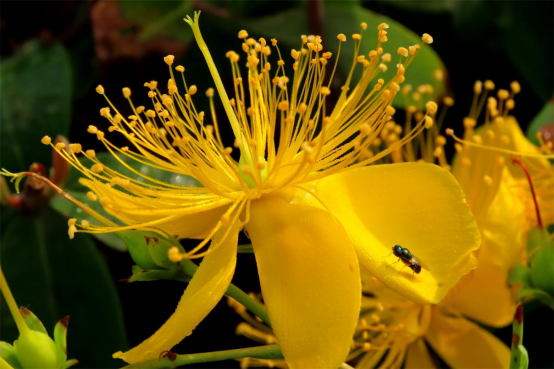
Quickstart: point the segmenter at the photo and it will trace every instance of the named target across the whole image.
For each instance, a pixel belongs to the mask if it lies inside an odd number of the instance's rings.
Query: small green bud
[[[118,235],[125,243],[133,260],[141,270],[158,270],[169,269],[176,265],[168,259],[168,250],[173,247],[178,247],[181,253],[186,251],[179,245],[177,241],[173,241],[168,239],[162,235],[154,232],[136,231],[117,232]]]
[[[20,364],[22,365],[23,369],[46,368],[51,368],[56,369],[62,367],[65,363],[65,356],[61,350],[49,336],[41,332],[31,330],[19,335],[19,339],[15,341],[14,344]]]

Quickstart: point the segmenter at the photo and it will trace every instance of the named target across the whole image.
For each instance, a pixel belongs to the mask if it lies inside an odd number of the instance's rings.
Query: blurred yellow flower
[[[332,109],[327,104],[338,56],[329,79],[325,68],[333,55],[323,50],[320,36],[303,36],[300,49],[291,51],[293,78],[287,77],[277,40],[252,39],[245,30],[239,32],[246,58],[247,75],[240,74],[238,53],[228,52],[234,79],[234,98],[229,98],[199,28],[197,13],[194,19],[186,19],[207,62],[235,138],[234,147],[241,152],[237,162],[232,148],[224,145],[213,101],[214,89],[207,90],[211,111],[207,116],[196,109],[193,100],[198,88],[185,82],[183,66],[173,67],[174,56],[165,57],[171,76],[167,84],[167,94],[161,94],[156,81],[145,83],[154,108],[134,107],[129,88],[122,89],[133,111],[127,118],[111,104],[99,112],[111,123],[109,131],[122,134],[132,146],[119,147],[110,142],[103,131],[92,125],[88,128],[116,158],[140,179],[126,177],[100,162],[92,150],[84,151],[79,143],[55,149],[87,177],[79,181],[90,189],[89,199],[99,201],[105,210],[126,225],[115,225],[85,206],[78,204],[101,221],[101,225],[70,222],[70,237],[76,232],[100,233],[136,229],[153,229],[182,238],[203,239],[197,247],[183,254],[171,249],[170,258],[174,261],[204,257],[174,313],[155,334],[130,351],[113,355],[130,363],[154,359],[187,337],[224,295],[234,273],[239,232],[245,228],[252,240],[264,299],[278,343],[290,368],[337,368],[346,359],[359,317],[361,293],[359,264],[400,294],[421,304],[436,303],[476,265],[473,253],[480,243],[477,227],[458,184],[450,173],[432,164],[410,163],[395,165],[368,166],[403,145],[434,124],[427,114],[392,147],[373,154],[373,144],[396,110],[390,105],[404,79],[404,71],[418,53],[422,45],[400,50],[396,75],[389,82],[376,78],[391,55],[383,53],[387,24],[379,24],[377,49],[353,59],[351,71]],[[164,183],[134,170],[117,156],[122,155],[157,169],[195,177],[204,187],[186,187]],[[388,267],[397,258],[388,254],[395,243],[405,245],[424,259],[430,270],[414,276],[411,272],[397,273],[400,266]],[[366,25],[361,24],[361,33],[351,36],[357,56]],[[82,152],[94,163],[89,170],[75,155]],[[186,93],[179,95],[174,69],[180,74]],[[358,83],[352,82],[355,68],[362,69]],[[278,63],[269,63],[269,55],[278,53]],[[431,116],[436,110],[436,103],[427,104]],[[348,39],[343,34],[338,35],[339,47]],[[430,43],[432,38],[425,34],[422,41]],[[102,85],[96,91],[105,96]]]
[[[428,345],[452,368],[492,368],[508,366],[510,351],[501,341],[468,319],[493,327],[502,327],[511,323],[516,309],[517,293],[507,283],[509,270],[519,264],[526,264],[526,239],[528,230],[537,224],[534,205],[528,182],[521,167],[510,164],[510,156],[519,156],[529,170],[536,190],[542,217],[548,224],[553,223],[554,171],[543,152],[548,152],[548,148],[537,148],[525,138],[515,119],[507,114],[514,106],[513,96],[521,90],[516,81],[512,85],[512,91],[498,90],[498,99],[486,95],[495,88],[490,80],[483,85],[480,81],[475,84],[475,99],[469,115],[464,121],[465,132],[462,139],[455,136],[453,130],[446,131],[456,139],[456,154],[451,170],[465,193],[480,230],[482,243],[477,253],[478,267],[453,288],[443,301],[434,306],[424,306],[405,299],[372,277],[362,278],[364,292],[371,295],[362,299],[362,320],[358,328],[356,344],[351,358],[367,352],[357,364],[359,368],[372,368],[383,359],[382,367],[400,367],[405,360],[406,368],[437,367],[428,351]],[[448,168],[443,149],[446,139],[438,134],[438,129],[432,129],[420,140],[406,146],[403,152],[391,157],[393,161],[415,160],[419,156],[422,161],[433,162]],[[486,123],[475,130],[479,115],[486,102]],[[453,105],[453,100],[446,98],[445,107]],[[418,109],[414,107],[410,109],[415,115]]]

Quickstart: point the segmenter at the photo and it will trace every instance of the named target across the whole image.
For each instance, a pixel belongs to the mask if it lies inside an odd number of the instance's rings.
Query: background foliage
[[[553,65],[553,2],[475,1],[411,1],[389,0],[359,1],[235,1],[184,1],[2,2],[0,56],[0,167],[13,171],[27,170],[32,163],[39,162],[49,169],[52,165],[51,150],[40,143],[41,136],[61,134],[91,150],[103,151],[97,140],[86,133],[86,126],[106,124],[97,111],[106,103],[93,89],[101,83],[116,106],[125,106],[120,88],[129,86],[140,101],[143,82],[154,79],[163,82],[169,77],[162,56],[172,53],[187,70],[188,80],[202,91],[214,85],[203,60],[182,17],[196,9],[202,9],[202,31],[225,81],[229,82],[231,74],[224,56],[229,49],[239,50],[238,30],[247,28],[253,37],[278,38],[284,53],[300,44],[299,34],[322,34],[328,48],[334,51],[336,34],[358,32],[361,21],[368,22],[364,47],[366,54],[372,46],[376,26],[383,21],[390,24],[388,51],[394,55],[397,47],[413,44],[424,31],[434,36],[435,44],[423,51],[406,73],[410,84],[433,83],[433,70],[442,69],[445,75],[444,83],[435,84],[435,89],[457,99],[444,125],[459,130],[471,103],[473,80],[491,79],[504,89],[516,78],[522,85],[522,93],[517,97],[515,115],[523,128],[530,127],[531,138],[541,124],[552,123]],[[110,367],[118,364],[111,360],[111,353],[137,344],[160,326],[174,309],[185,285],[177,282],[159,282],[124,284],[116,281],[130,276],[132,262],[119,239],[109,234],[94,238],[80,233],[72,242],[67,237],[66,219],[78,211],[58,196],[51,200],[22,210],[5,205],[1,208],[1,263],[18,303],[29,308],[42,320],[50,333],[58,318],[71,314],[68,339],[69,355],[80,360],[79,367]],[[174,350],[180,353],[199,352],[249,346],[250,342],[233,334],[239,318],[221,302],[189,339]],[[539,347],[552,347],[553,339],[540,333],[543,326],[553,327],[552,312],[545,307],[527,306],[525,312],[534,312],[526,317],[526,343],[532,367],[554,367],[551,350],[542,351]],[[260,291],[253,254],[240,254],[234,283],[246,290]],[[1,340],[12,341],[16,338],[16,330],[2,299]],[[81,200],[86,198],[84,189],[76,183],[77,174],[71,172],[64,188]],[[346,47],[341,55],[337,84],[343,79],[352,59],[352,50]],[[495,333],[509,344],[510,327]],[[216,365],[238,367],[236,362],[224,362]],[[180,183],[187,179],[174,177],[168,180]],[[536,124],[531,123],[542,109]]]

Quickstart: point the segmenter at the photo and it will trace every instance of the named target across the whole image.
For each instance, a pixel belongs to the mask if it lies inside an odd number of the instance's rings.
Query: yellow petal
[[[457,368],[508,368],[510,359],[510,349],[495,336],[480,327],[476,324],[469,321],[462,317],[448,317],[444,315],[437,309],[433,309],[433,313],[430,326],[425,338],[433,348],[450,367]]]
[[[525,208],[525,203],[521,201],[521,197],[514,194],[514,191],[522,191],[521,187],[517,186],[509,173],[505,170],[504,179],[499,187],[498,191],[486,214],[479,222],[482,239],[482,244],[478,254],[478,267],[467,276],[449,293],[444,302],[464,315],[487,325],[497,327],[507,326],[512,321],[516,305],[516,297],[507,284],[509,270],[516,265],[526,263],[526,235],[528,219]]]
[[[330,176],[318,181],[307,184],[307,189],[312,190],[331,212],[343,225],[356,251],[360,264],[389,287],[417,303],[426,304],[439,302],[452,287],[476,265],[473,253],[478,247],[480,242],[478,229],[460,188],[451,174],[435,165],[420,163],[406,163],[359,168]],[[395,244],[409,249],[428,268],[416,275],[408,268],[403,266],[390,251]],[[309,195],[305,195],[306,201],[316,202]]]
[[[436,366],[431,358],[431,357],[423,339],[417,339],[417,340],[408,345],[405,367],[407,369],[435,368]]]
[[[275,334],[290,368],[338,368],[347,356],[359,315],[361,292],[360,276],[356,256],[340,223],[324,210],[301,204],[291,204],[288,194],[281,193],[252,202],[250,222],[246,227],[251,238],[257,263],[263,295]]]
[[[162,352],[170,349],[192,333],[193,329],[199,324],[221,299],[230,284],[235,269],[238,238],[238,227],[234,225],[227,236],[215,251],[205,256],[185,291],[173,315],[150,337],[134,348],[124,353],[118,352],[114,354],[114,358],[120,358],[129,363],[135,363],[157,358]],[[219,230],[214,237],[210,248],[216,247],[222,239],[228,228],[226,227]]]

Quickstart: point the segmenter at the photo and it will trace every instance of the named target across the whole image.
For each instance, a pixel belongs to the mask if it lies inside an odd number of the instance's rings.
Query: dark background
[[[230,49],[240,50],[240,44],[236,37],[238,30],[248,27],[250,21],[298,8],[305,14],[305,27],[313,33],[322,32],[322,24],[334,16],[326,11],[327,4],[300,1],[278,2],[263,1],[144,2],[106,3],[66,1],[20,2],[1,1],[0,6],[0,53],[3,62],[20,52],[25,43],[38,39],[46,48],[62,44],[68,55],[71,80],[69,139],[100,151],[102,146],[85,131],[89,124],[101,126],[104,122],[97,111],[106,103],[93,89],[98,83],[103,85],[116,106],[123,106],[121,87],[131,87],[135,100],[144,98],[142,84],[155,78],[164,86],[167,79],[167,67],[161,58],[168,54],[176,54],[176,64],[184,64],[188,72],[188,82],[198,85],[200,94],[213,84],[196,44],[190,41],[188,25],[180,21],[192,7],[203,9],[201,29],[225,81],[231,75],[223,55]],[[492,79],[499,88],[509,88],[510,81],[519,80],[523,91],[517,96],[514,114],[524,130],[553,95],[553,24],[554,6],[552,2],[525,1],[381,1],[345,2],[344,6],[360,6],[396,20],[418,34],[430,33],[435,41],[432,46],[446,66],[448,95],[455,97],[456,103],[449,113],[445,125],[460,130],[462,120],[471,105],[473,82],[477,79]],[[121,304],[129,345],[134,346],[154,332],[174,310],[185,286],[177,282],[159,281],[128,284],[115,282]],[[240,319],[223,301],[199,326],[191,336],[173,350],[179,353],[191,353],[251,346],[252,342],[234,334],[234,330]],[[554,322],[552,310],[532,304],[525,309],[534,313],[526,315],[524,343],[530,354],[531,367],[554,367],[552,355]],[[133,263],[128,254],[119,252],[94,239],[95,244],[106,262],[113,282],[130,276]],[[246,291],[260,291],[253,254],[239,254],[236,274],[233,282]],[[30,222],[45,209],[22,213],[2,206],[2,236],[14,216]],[[3,129],[2,168],[10,151],[4,150],[10,143]],[[510,327],[495,332],[508,344],[511,337]],[[12,328],[3,327],[2,340],[15,340]],[[38,76],[33,82],[47,93],[51,87]],[[238,367],[236,362],[220,362],[202,367]],[[82,360],[80,367],[114,365]],[[70,357],[74,343],[71,323],[68,337]],[[32,160],[50,165],[49,158],[39,156]],[[17,282],[12,283],[6,273],[17,299]],[[288,26],[285,22],[279,31],[286,35]],[[118,334],[109,331],[109,326],[103,334],[107,337]],[[2,238],[2,252],[10,240]],[[53,138],[55,133],[54,123],[48,132]],[[87,288],[94,288],[93,281],[87,280]],[[38,107],[31,104],[25,108],[32,111]],[[26,145],[41,145],[36,139]],[[102,346],[102,334],[95,344]],[[330,40],[336,35],[322,35]],[[6,168],[18,171],[25,168]],[[282,49],[287,55],[288,46]]]

